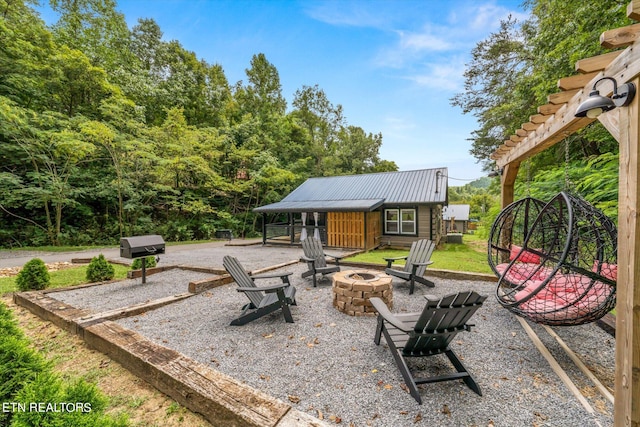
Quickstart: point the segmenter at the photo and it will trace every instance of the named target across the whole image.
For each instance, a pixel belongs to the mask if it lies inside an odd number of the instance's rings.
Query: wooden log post
[[[514,201],[514,188],[517,175],[520,164],[520,162],[507,163],[509,164],[504,165],[501,178],[501,208],[503,209]]]
[[[638,177],[640,165],[640,97],[636,96],[631,105],[620,109],[619,191],[618,223],[618,278],[616,320],[616,363],[615,386],[614,426],[640,426],[640,286],[635,286],[640,280],[640,191]],[[638,87],[640,79],[636,77],[633,82]]]

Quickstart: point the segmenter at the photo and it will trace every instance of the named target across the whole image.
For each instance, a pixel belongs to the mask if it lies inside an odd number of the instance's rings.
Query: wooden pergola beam
[[[566,103],[573,98],[573,97],[583,89],[576,89],[550,94],[547,98],[549,103],[554,104],[562,104]]]
[[[535,124],[541,124],[545,122],[551,116],[539,114],[535,114],[537,115],[530,116],[530,122],[534,123]]]
[[[566,108],[560,110],[554,115],[554,119],[539,125],[536,131],[531,133],[516,147],[496,159],[498,166],[503,167],[507,164],[515,161],[520,162],[550,147],[576,131],[584,127],[596,119],[578,118],[574,116],[578,106],[588,97],[588,90],[575,89],[574,95],[566,104]],[[611,62],[604,73],[597,73],[591,81],[587,82],[586,87],[591,88],[597,79],[604,75],[615,78],[619,84],[629,81],[640,74],[640,49],[627,48],[624,52]],[[601,90],[602,95],[608,95],[611,93],[605,93]],[[574,91],[566,91],[559,94],[569,93]],[[528,130],[524,124],[523,129]]]
[[[633,1],[628,4],[627,9],[627,17],[628,17],[633,20],[640,21],[640,2],[634,1]]]
[[[592,57],[579,60],[576,62],[575,67],[576,71],[584,74],[596,71],[602,71],[615,59],[624,51],[620,50]]]
[[[523,137],[526,137],[528,134],[528,132],[523,129],[517,129],[516,131],[516,135]]]
[[[600,36],[600,43],[602,47],[610,49],[629,46],[640,38],[640,24],[633,24],[628,26],[606,31]]]
[[[539,106],[536,111],[540,114],[545,115],[551,115],[556,113],[564,104],[547,104],[540,106]]]
[[[527,123],[525,123],[522,125],[522,129],[529,132],[534,131],[540,126],[540,124],[536,124],[529,122]]]
[[[572,76],[559,79],[557,85],[558,88],[565,91],[576,89],[581,89],[589,82],[600,72],[595,71],[585,74],[580,74]]]

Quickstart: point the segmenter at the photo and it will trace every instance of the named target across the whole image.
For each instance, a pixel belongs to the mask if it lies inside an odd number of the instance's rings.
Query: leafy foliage
[[[131,269],[134,270],[143,268],[142,267],[142,259],[146,259],[145,263],[145,267],[147,268],[151,268],[156,266],[157,264],[156,258],[153,256],[148,256],[144,258],[138,258],[134,259],[131,265]]]
[[[557,91],[557,81],[574,73],[574,63],[579,60],[607,52],[599,43],[599,36],[603,31],[628,25],[632,22],[626,17],[627,0],[605,0],[597,2],[585,2],[578,0],[526,0],[523,5],[531,15],[523,22],[510,17],[501,22],[500,29],[476,45],[472,52],[472,58],[466,68],[464,90],[451,100],[452,104],[477,117],[479,126],[473,133],[470,153],[489,170],[495,167],[490,155],[536,113],[535,106],[546,104],[548,95]],[[570,189],[585,197],[613,218],[617,217],[616,207],[618,182],[617,171],[613,166],[618,153],[618,144],[598,121],[564,140],[569,146],[567,150],[564,144],[558,144],[527,161],[520,169],[515,196],[522,196],[528,193],[543,200],[548,200],[560,190]],[[569,189],[565,184],[565,175],[569,176]]]
[[[50,275],[44,262],[38,258],[34,258],[25,264],[16,277],[16,285],[20,291],[35,290],[41,290],[47,288],[50,282]]]
[[[94,385],[82,380],[66,383],[52,371],[51,365],[31,347],[30,343],[18,327],[9,310],[4,304],[0,302],[0,330],[4,331],[0,344],[0,401],[5,402],[13,402],[23,404],[27,409],[31,403],[43,403],[44,407],[37,410],[0,411],[0,424],[13,427],[48,426],[77,426],[126,427],[128,423],[125,417],[113,418],[104,414],[107,400]],[[62,402],[82,403],[82,410],[47,410],[46,404],[58,404]]]
[[[165,233],[168,240],[210,239],[217,228],[230,228],[238,236],[252,236],[260,231],[259,219],[251,209],[278,200],[310,176],[349,174],[398,169],[394,163],[378,158],[383,137],[346,123],[341,106],[332,104],[320,87],[305,86],[296,93],[292,109],[288,112],[278,71],[261,52],[253,56],[246,71],[247,82],[229,83],[220,64],[209,64],[175,41],[164,41],[162,30],[153,19],[142,19],[130,30],[113,0],[50,0],[51,7],[59,14],[59,21],[48,29],[24,0],[0,1],[3,16],[0,27],[0,246],[82,244],[112,244],[125,235]]]
[[[93,257],[90,263],[87,268],[86,277],[89,282],[97,282],[109,280],[113,279],[115,274],[115,270],[113,266],[106,260],[103,254],[101,254],[97,257]]]

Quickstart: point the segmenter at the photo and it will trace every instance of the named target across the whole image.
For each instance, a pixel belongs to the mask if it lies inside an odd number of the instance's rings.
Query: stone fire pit
[[[340,311],[352,316],[374,316],[377,314],[369,300],[372,297],[380,297],[391,309],[393,300],[392,293],[392,278],[386,274],[378,271],[356,270],[346,270],[334,274],[332,279],[333,305]]]

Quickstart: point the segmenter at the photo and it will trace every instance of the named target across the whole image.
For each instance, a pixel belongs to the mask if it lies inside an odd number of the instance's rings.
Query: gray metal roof
[[[443,220],[449,220],[452,218],[463,221],[469,220],[470,209],[470,205],[466,204],[459,204],[455,205],[448,205],[443,208]]]
[[[280,202],[255,208],[255,212],[306,212],[314,211],[318,212],[337,211],[373,211],[383,204],[392,205],[407,205],[433,203],[445,203],[447,195],[447,168],[437,168],[410,171],[390,172],[356,175],[310,178],[288,195]]]

